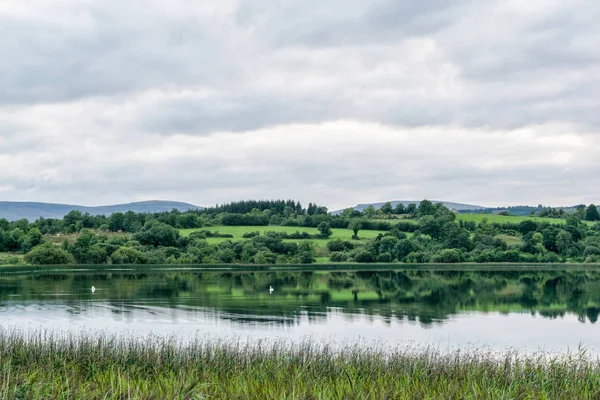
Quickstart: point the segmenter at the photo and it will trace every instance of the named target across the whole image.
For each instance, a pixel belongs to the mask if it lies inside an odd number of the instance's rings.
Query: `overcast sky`
[[[179,200],[204,205],[253,198],[293,198],[325,204],[332,210],[362,202],[429,198],[490,206],[525,204],[567,205],[600,201],[600,1],[594,0],[430,0],[325,0],[225,0],[192,2],[185,0],[0,0],[0,200],[61,202],[95,205],[153,199]]]

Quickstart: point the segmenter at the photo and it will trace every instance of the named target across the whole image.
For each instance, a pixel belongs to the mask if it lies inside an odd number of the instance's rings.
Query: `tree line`
[[[417,263],[500,262],[600,262],[600,223],[591,225],[583,221],[596,206],[587,206],[582,214],[568,214],[566,221],[551,223],[533,218],[519,223],[500,223],[456,221],[456,213],[444,206],[425,200],[418,205],[404,207],[402,220],[382,220],[382,215],[393,214],[399,207],[393,208],[388,203],[378,211],[368,208],[362,211],[348,209],[337,215],[327,214],[322,207],[311,203],[305,210],[297,201],[238,202],[222,206],[215,212],[206,210],[182,212],[175,210],[170,212],[145,214],[131,212],[114,214],[110,216],[94,216],[76,211],[69,212],[63,219],[39,219],[31,223],[25,220],[11,222],[0,218],[0,264],[20,262],[18,255],[25,255],[25,262],[32,264],[196,264],[245,263],[251,264],[290,263],[312,263],[319,257],[327,258],[332,262],[394,262]],[[244,226],[265,226],[262,234],[250,228],[241,241],[227,240],[217,244],[208,242],[207,238],[216,237],[227,239],[210,228],[223,225]],[[315,239],[329,239],[333,228],[348,229],[348,240],[329,240],[325,247],[316,245]],[[269,231],[268,225],[296,226],[299,230],[293,234]],[[382,230],[374,240],[360,240],[360,232],[366,230]],[[184,238],[180,233],[181,228],[198,228],[198,232]],[[57,236],[75,233],[75,239],[60,241]],[[303,227],[318,228],[318,234],[302,231]]]

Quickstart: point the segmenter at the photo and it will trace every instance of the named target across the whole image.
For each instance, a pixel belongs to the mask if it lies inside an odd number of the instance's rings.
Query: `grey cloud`
[[[466,2],[437,0],[425,2],[402,0],[380,0],[368,2],[335,0],[316,5],[313,1],[282,2],[268,1],[258,6],[255,2],[245,1],[240,4],[237,15],[237,20],[241,25],[254,27],[277,46],[286,45],[321,46],[360,45],[387,42],[400,41],[412,36],[420,36],[434,33],[446,27],[468,7],[470,0]],[[272,35],[275,30],[278,34]]]
[[[232,131],[236,132],[252,130],[271,125],[288,123],[292,121],[301,122],[319,122],[328,120],[332,113],[331,104],[317,103],[323,99],[301,101],[279,96],[271,96],[249,95],[240,97],[232,96],[224,96],[195,99],[175,99],[162,101],[141,113],[139,117],[140,124],[149,131],[165,134],[181,132],[190,132],[196,134],[206,134],[217,131]]]
[[[548,11],[540,1],[539,12],[523,11],[501,2],[443,1],[426,2],[381,0],[374,2],[334,1],[316,4],[312,1],[276,2],[225,1],[201,12],[178,0],[167,10],[157,1],[149,1],[142,13],[135,1],[125,0],[117,8],[110,2],[78,4],[68,13],[45,8],[15,15],[0,10],[0,58],[2,62],[0,105],[69,101],[92,97],[133,96],[140,91],[203,86],[214,94],[205,100],[172,99],[157,103],[155,108],[139,110],[139,128],[162,133],[194,132],[203,134],[218,130],[246,131],[278,124],[353,119],[409,126],[456,123],[471,126],[513,127],[559,119],[579,123],[592,130],[599,125],[596,95],[599,87],[600,57],[595,49],[600,32],[593,17],[600,8],[599,2],[585,8],[567,2]],[[323,80],[307,92],[297,80],[304,75]],[[451,86],[440,95],[435,88],[446,80]],[[260,83],[279,76],[279,81],[263,87]],[[36,12],[50,16],[36,17]],[[417,40],[416,45],[402,45]]]
[[[486,1],[328,1],[223,0],[196,6],[184,0],[150,0],[142,7],[134,0],[83,2],[72,0],[0,1],[0,196],[90,203],[131,200],[131,196],[173,198],[204,205],[245,197],[294,196],[307,201],[329,202],[332,207],[373,200],[428,197],[483,203],[566,200],[576,191],[587,198],[600,196],[587,182],[599,173],[593,162],[599,154],[588,135],[600,134],[600,79],[598,2],[579,3],[540,0],[527,2]],[[543,144],[555,124],[565,124],[567,134],[557,145]],[[515,132],[527,135],[534,131],[524,147]],[[335,121],[342,121],[349,126],[328,126]],[[586,148],[575,146],[582,139]],[[552,163],[554,156],[565,160]]]

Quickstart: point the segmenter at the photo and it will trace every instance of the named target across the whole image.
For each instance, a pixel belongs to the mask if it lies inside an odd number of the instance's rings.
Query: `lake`
[[[419,345],[431,345],[439,348],[484,346],[499,349],[513,348],[525,351],[556,351],[575,350],[580,345],[600,355],[600,270],[521,269],[517,270],[493,271],[392,270],[221,272],[198,270],[88,270],[18,274],[0,274],[0,321],[2,328],[31,330],[40,329],[77,332],[81,330],[123,334],[154,334],[189,338],[199,334],[214,338],[284,338],[296,342],[310,338],[341,343],[363,341],[390,344],[409,341]]]

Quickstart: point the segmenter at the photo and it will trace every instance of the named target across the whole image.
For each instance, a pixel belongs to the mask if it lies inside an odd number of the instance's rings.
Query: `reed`
[[[181,342],[173,338],[150,337],[138,338],[88,333],[76,334],[60,334],[38,331],[29,333],[0,329],[0,399],[218,399],[511,399],[595,399],[600,397],[600,363],[582,351],[565,355],[538,354],[524,355],[512,351],[498,352],[483,349],[459,350],[445,352],[430,348],[416,348],[409,345],[390,348],[374,345],[359,344],[337,347],[327,343],[308,341],[302,343],[203,339]]]

